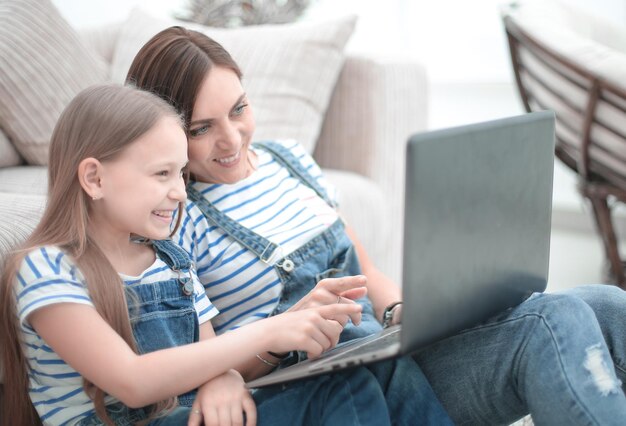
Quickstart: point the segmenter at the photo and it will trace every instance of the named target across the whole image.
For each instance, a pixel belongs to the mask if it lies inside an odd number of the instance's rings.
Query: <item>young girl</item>
[[[273,388],[255,393],[256,406],[234,367],[255,354],[301,350],[314,357],[335,344],[348,319],[360,321],[360,307],[355,304],[337,304],[278,316],[215,338],[210,321],[218,312],[200,286],[187,254],[168,239],[172,217],[186,197],[182,174],[187,162],[187,140],[179,117],[167,103],[147,92],[120,86],[95,86],[80,93],[63,112],[54,131],[50,147],[48,203],[41,222],[19,251],[7,262],[2,280],[1,317],[5,381],[3,425],[63,424],[77,425],[127,425],[143,422],[156,425],[243,424],[265,424],[389,424],[389,415],[376,381],[365,368],[293,384],[287,394]],[[206,392],[216,398],[203,401]],[[177,395],[181,406],[174,409]],[[216,388],[224,393],[217,399]]]
[[[332,193],[317,165],[301,146],[294,142],[253,144],[254,120],[249,100],[241,84],[241,72],[230,56],[218,43],[199,33],[172,26],[153,37],[138,53],[126,77],[144,89],[153,91],[176,106],[187,122],[191,180],[188,186],[189,199],[176,240],[195,258],[201,283],[220,311],[214,323],[218,334],[278,313],[331,303],[347,298],[347,291],[362,285],[355,281],[336,282],[323,277],[365,274],[368,299],[359,301],[364,305],[362,327],[348,326],[341,337],[345,340],[381,327],[375,318],[390,323],[398,321],[400,289],[375,267],[349,227],[345,227],[335,209]],[[619,382],[626,379],[626,329],[623,325],[623,314],[626,310],[626,293],[612,286],[586,286],[564,294],[536,294],[523,303],[475,327],[423,349],[415,357],[454,422],[466,424],[508,424],[530,412],[538,424],[621,424],[626,416],[626,399]],[[384,389],[392,419],[398,403],[413,404],[405,395],[429,388],[417,366],[404,357],[396,363],[382,362],[370,367]],[[264,374],[270,369],[252,357],[238,367],[246,379]],[[397,385],[414,391],[393,392]]]

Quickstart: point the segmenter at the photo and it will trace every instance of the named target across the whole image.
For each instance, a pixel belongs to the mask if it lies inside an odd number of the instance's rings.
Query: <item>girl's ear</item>
[[[95,158],[89,157],[81,161],[78,168],[78,178],[81,186],[86,193],[94,200],[97,200],[103,197],[102,190],[101,179],[102,167],[101,163]]]

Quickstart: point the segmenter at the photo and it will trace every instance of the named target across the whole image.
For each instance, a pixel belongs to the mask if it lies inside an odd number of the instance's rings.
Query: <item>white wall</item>
[[[360,17],[356,30],[347,47],[349,51],[418,61],[426,66],[429,78],[429,127],[433,129],[452,126],[518,114],[524,112],[514,84],[505,37],[499,15],[500,0],[385,0],[316,0],[302,19],[316,20],[354,13]],[[62,13],[75,28],[85,27],[123,20],[134,6],[141,6],[158,15],[167,16],[184,11],[186,0],[52,0]],[[574,211],[588,216],[575,189],[575,178],[569,170],[557,162],[555,176],[554,207],[567,212]],[[626,24],[626,0],[563,0],[621,25]],[[582,225],[590,228],[589,222],[585,220]]]
[[[74,0],[51,0],[73,27],[78,28],[91,27],[124,20],[128,15],[133,7],[139,6],[149,10],[157,16],[170,16],[174,13],[184,11],[185,0]]]

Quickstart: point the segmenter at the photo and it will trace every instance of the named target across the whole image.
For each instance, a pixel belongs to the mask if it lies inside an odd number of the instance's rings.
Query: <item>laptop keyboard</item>
[[[358,357],[364,354],[369,354],[387,348],[391,345],[397,344],[399,347],[400,341],[400,327],[392,327],[384,330],[376,336],[370,336],[350,342],[344,346],[339,347],[335,349],[336,354],[328,353],[327,356],[315,363],[315,367],[329,363],[335,363],[339,362],[343,359]]]

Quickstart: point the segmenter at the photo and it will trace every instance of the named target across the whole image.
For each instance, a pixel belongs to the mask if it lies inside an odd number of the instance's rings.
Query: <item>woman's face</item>
[[[214,67],[210,71],[200,87],[192,114],[188,134],[189,169],[196,180],[208,183],[223,183],[230,184],[238,182],[251,174],[253,170],[253,154],[248,150],[255,127],[254,118],[244,91],[238,76],[230,68]]]

